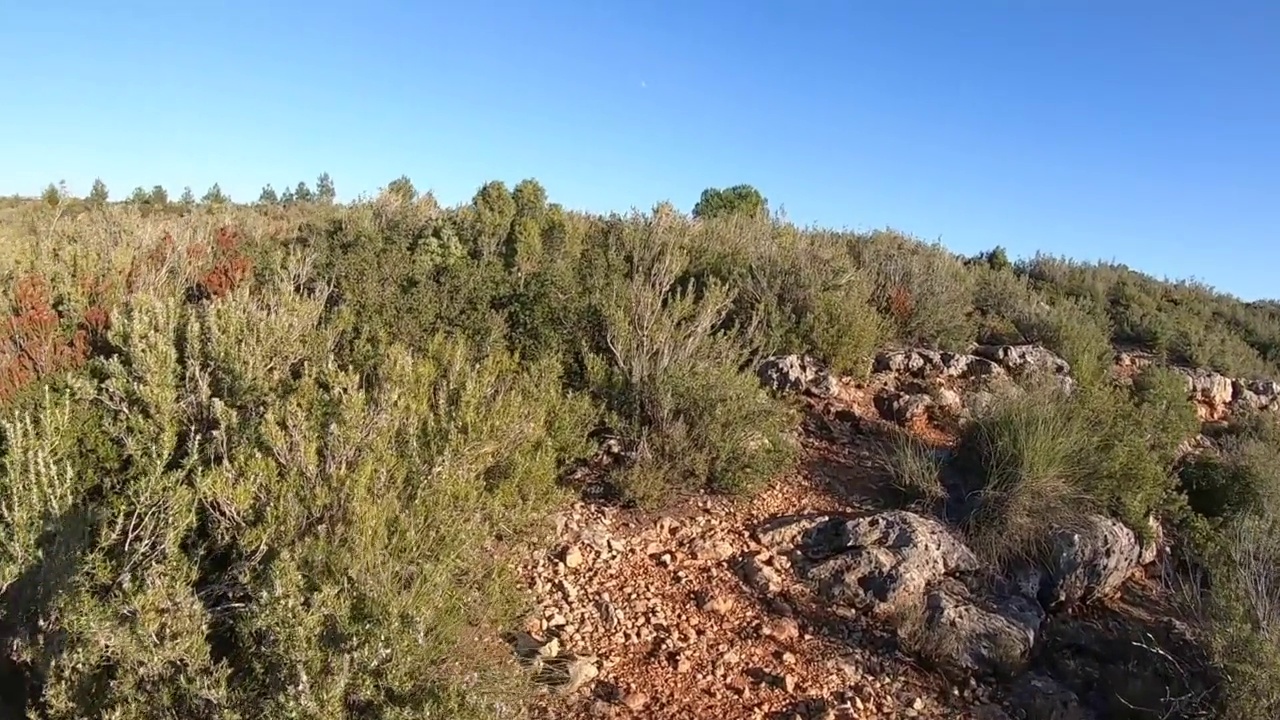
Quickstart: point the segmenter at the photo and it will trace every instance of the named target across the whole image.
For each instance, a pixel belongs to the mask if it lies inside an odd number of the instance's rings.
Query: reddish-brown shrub
[[[240,251],[240,236],[236,230],[224,226],[218,230],[214,243],[213,266],[204,273],[198,285],[197,292],[199,297],[216,299],[224,296],[232,291],[249,277],[252,267],[251,260]]]
[[[105,329],[110,320],[102,308],[95,312],[90,325],[83,324],[68,335],[64,330],[63,319],[54,308],[52,294],[48,281],[40,275],[27,275],[18,279],[13,288],[8,310],[0,326],[0,403],[7,402],[17,393],[40,378],[79,367],[87,359],[93,327]]]
[[[914,301],[910,289],[900,284],[892,287],[889,292],[888,299],[888,310],[894,321],[901,327],[908,323],[914,310]]]

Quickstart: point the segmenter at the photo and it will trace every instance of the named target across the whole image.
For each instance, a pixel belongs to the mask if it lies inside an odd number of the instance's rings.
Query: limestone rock
[[[1032,344],[1020,345],[993,345],[979,346],[974,349],[974,355],[994,362],[1016,377],[1024,377],[1039,373],[1056,376],[1067,376],[1071,372],[1069,363],[1046,348]]]
[[[906,511],[890,511],[867,517],[844,521],[836,520],[814,530],[806,554],[822,558],[817,564],[807,569],[807,576],[817,584],[819,592],[830,601],[844,603],[878,617],[887,617],[904,605],[918,600],[930,583],[950,573],[972,571],[978,569],[978,561],[971,551],[947,528],[936,520]]]
[[[1029,673],[1019,678],[1013,688],[1011,700],[1012,705],[1023,712],[1029,720],[1093,720],[1096,716],[1083,707],[1077,695],[1073,692],[1052,679],[1036,673]]]
[[[812,357],[792,354],[770,357],[761,362],[757,370],[757,375],[764,386],[776,391],[806,393],[821,397],[828,397],[836,393],[836,381],[827,368],[820,362]]]
[[[874,401],[878,411],[882,417],[888,420],[900,423],[906,423],[926,414],[928,410],[934,403],[932,398],[926,394],[914,394],[891,391],[876,396]]]
[[[1045,581],[1040,593],[1040,600],[1046,608],[1055,609],[1091,600],[1114,591],[1140,563],[1143,556],[1143,548],[1134,532],[1117,520],[1097,515],[1089,515],[1080,527],[1056,533],[1053,540],[1053,551],[1047,567]]]
[[[984,588],[971,588],[955,579],[946,579],[928,590],[921,607],[919,618],[905,618],[899,630],[920,653],[954,676],[969,675],[1011,677],[1026,669],[1044,614],[1036,601],[1017,595],[1001,595]]]
[[[940,377],[974,379],[998,374],[1001,370],[988,360],[970,355],[926,349],[909,349],[881,352],[875,358],[873,364],[873,373],[891,373],[910,376],[921,379],[932,379]]]

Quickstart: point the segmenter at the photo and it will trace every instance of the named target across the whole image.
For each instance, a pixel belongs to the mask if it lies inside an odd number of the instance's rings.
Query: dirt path
[[[796,474],[776,480],[767,490],[747,500],[707,499],[655,518],[612,507],[580,503],[562,517],[556,545],[530,559],[523,575],[540,601],[541,617],[531,617],[527,629],[534,640],[554,640],[544,654],[580,658],[570,665],[577,689],[548,692],[539,705],[538,718],[674,718],[1004,718],[989,690],[981,686],[959,687],[917,666],[898,651],[890,633],[856,617],[842,617],[792,578],[785,558],[771,554],[754,538],[753,529],[779,516],[810,514],[865,514],[881,507],[887,479],[877,459],[883,428],[866,398],[853,393],[838,400],[812,404],[803,433],[803,460]]]

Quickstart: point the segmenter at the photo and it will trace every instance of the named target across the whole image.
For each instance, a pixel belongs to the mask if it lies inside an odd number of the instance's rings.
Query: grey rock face
[[[757,375],[764,386],[776,391],[808,393],[820,397],[828,397],[836,393],[836,381],[827,368],[816,359],[802,355],[784,355],[767,358],[757,367]]]

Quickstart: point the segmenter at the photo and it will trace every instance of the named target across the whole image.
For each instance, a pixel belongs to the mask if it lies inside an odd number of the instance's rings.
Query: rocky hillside
[[[624,215],[576,213],[553,203],[537,181],[485,183],[468,204],[446,209],[401,177],[377,197],[342,205],[318,199],[235,205],[215,191],[196,203],[70,201],[57,189],[0,216],[0,711],[44,720],[437,717],[464,720],[552,717],[1018,716],[1250,720],[1280,711],[1280,402],[1280,314],[1192,283],[1165,283],[1125,268],[1037,256],[1012,262],[997,249],[969,258],[891,231],[835,232],[753,213],[691,218],[668,204]]]
[[[1222,678],[1170,590],[1171,545],[1155,515],[1144,533],[1102,512],[1085,515],[1081,524],[1055,528],[1040,560],[995,564],[968,548],[954,512],[908,505],[894,486],[890,446],[903,429],[946,461],[966,424],[999,396],[1042,378],[1071,393],[1069,364],[1040,346],[977,346],[970,354],[911,349],[880,353],[872,377],[860,382],[834,377],[811,357],[773,357],[759,368],[762,383],[801,398],[805,408],[800,469],[749,500],[697,499],[660,515],[584,501],[555,518],[556,542],[531,553],[523,574],[540,604],[511,641],[553,689],[543,700],[544,716],[627,718],[1036,718],[1058,720],[1130,717],[1208,717]],[[1201,420],[1223,421],[1233,412],[1279,408],[1275,383],[1248,383],[1204,371],[1175,368]],[[1123,379],[1150,360],[1126,351],[1117,354],[1114,372]],[[941,506],[963,505],[964,498],[950,498]]]

